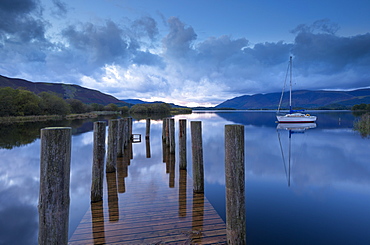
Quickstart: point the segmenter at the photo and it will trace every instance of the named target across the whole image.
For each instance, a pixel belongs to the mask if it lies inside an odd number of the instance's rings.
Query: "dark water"
[[[176,116],[176,135],[178,128],[178,119],[188,119],[188,172],[191,173],[190,120],[202,120],[206,197],[225,221],[224,139],[224,124],[245,124],[245,150],[247,243],[252,244],[370,244],[370,150],[370,142],[352,129],[355,117],[349,112],[311,112],[319,117],[315,128],[300,130],[277,129],[274,112],[201,112],[188,115]],[[37,244],[38,215],[37,211],[39,180],[39,162],[40,142],[37,131],[48,124],[27,126],[29,132],[20,126],[4,126],[0,131],[0,244]],[[74,134],[72,138],[70,233],[71,235],[90,205],[89,195],[90,191],[93,133],[91,121],[82,121],[69,125],[56,125],[74,127]],[[134,178],[144,178],[163,170],[161,138],[162,121],[152,120],[150,144],[152,161],[146,160],[145,142],[133,146],[134,158],[130,166],[128,176]],[[145,135],[145,120],[134,122],[133,133]]]

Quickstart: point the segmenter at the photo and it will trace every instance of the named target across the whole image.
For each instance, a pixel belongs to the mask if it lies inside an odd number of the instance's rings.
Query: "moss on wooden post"
[[[244,125],[225,125],[225,170],[226,192],[226,220],[227,240],[228,244],[246,244],[246,227],[245,204],[245,180],[244,157]]]
[[[180,119],[179,122],[179,165],[180,169],[182,169],[186,170],[187,168],[187,151],[186,144],[187,140],[186,131],[187,133],[186,126],[186,119]]]
[[[108,148],[107,152],[106,171],[107,173],[114,172],[116,171],[117,151],[117,135],[118,125],[118,121],[119,120],[115,119],[113,120],[109,120],[108,125]]]
[[[192,121],[191,124],[191,131],[192,153],[192,162],[193,184],[193,191],[196,193],[204,193],[204,176],[203,155],[202,138],[202,134],[201,121]]]
[[[97,202],[102,200],[103,196],[103,189],[104,171],[105,149],[106,126],[106,122],[102,121],[94,122],[94,135],[93,158],[92,173],[91,196],[91,202]]]
[[[38,207],[39,211],[39,223],[38,244],[68,244],[69,211],[70,199],[69,193],[70,185],[71,140],[71,128],[67,127],[61,128],[47,128],[41,129],[41,142],[40,165],[40,182],[39,203]]]

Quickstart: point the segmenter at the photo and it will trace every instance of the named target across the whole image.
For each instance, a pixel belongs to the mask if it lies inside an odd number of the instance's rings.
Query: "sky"
[[[321,89],[332,90],[364,88],[370,86],[370,1],[356,0],[312,0],[308,1],[278,0],[263,0],[257,1],[239,0],[48,0],[0,0],[0,75],[25,79],[35,82],[49,82],[75,84],[112,95],[119,99],[141,99],[147,101],[161,101],[189,106],[213,106],[237,96],[261,93],[280,92],[283,88],[289,57],[293,56],[293,88],[313,90]]]

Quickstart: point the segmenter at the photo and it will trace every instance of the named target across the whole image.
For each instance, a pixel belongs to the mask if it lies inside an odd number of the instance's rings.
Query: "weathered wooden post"
[[[103,185],[104,171],[105,149],[106,126],[106,122],[102,121],[94,122],[94,134],[93,159],[92,172],[91,195],[91,202],[97,202],[102,200],[103,196]]]
[[[131,142],[132,138],[133,124],[133,120],[130,116],[128,119],[128,123],[129,129],[128,127],[129,131],[129,139]]]
[[[245,204],[245,181],[244,158],[244,125],[225,125],[225,170],[226,192],[226,218],[227,240],[228,244],[246,244],[246,227]]]
[[[187,140],[186,133],[186,119],[180,119],[179,122],[179,165],[180,169],[182,169],[186,170],[187,168],[187,151],[186,144]]]
[[[129,143],[130,139],[129,130],[129,117],[128,119],[127,117],[123,119],[123,145],[124,149],[128,148]]]
[[[118,119],[117,139],[117,157],[121,157],[123,156],[123,152],[124,146],[123,147],[124,141],[124,123],[124,119]]]
[[[71,145],[71,128],[67,127],[62,127],[58,128],[47,128],[41,129],[41,142],[40,165],[40,182],[39,203],[38,207],[39,213],[39,223],[38,244],[68,244],[69,215],[70,195],[69,197],[70,179]]]
[[[147,118],[146,121],[146,139],[149,139],[150,135],[150,118]]]
[[[202,134],[201,121],[192,121],[191,124],[191,131],[192,153],[192,162],[193,184],[193,191],[196,193],[204,193],[204,176],[203,155],[202,138]]]
[[[133,127],[133,121],[132,117],[129,117],[128,120],[128,128],[129,132],[128,130],[129,136],[128,134],[129,139],[128,144],[129,142],[130,155],[130,159],[133,159],[133,154],[132,139],[133,135],[132,137]]]
[[[166,140],[166,126],[167,122],[166,118],[163,118],[162,123],[162,154],[163,162],[166,162],[167,153],[166,149],[167,151]]]
[[[118,120],[116,119],[112,119],[114,120],[109,120],[108,125],[108,147],[107,154],[106,167],[106,171],[107,173],[114,172],[116,171],[116,167],[117,149],[117,138]]]
[[[169,120],[169,142],[170,150],[170,154],[175,154],[175,127],[174,120],[175,119],[171,118]]]
[[[166,146],[169,147],[170,141],[169,134],[169,130],[170,118],[166,118],[166,122],[165,127],[166,125],[165,132],[166,136],[165,138],[166,142]]]

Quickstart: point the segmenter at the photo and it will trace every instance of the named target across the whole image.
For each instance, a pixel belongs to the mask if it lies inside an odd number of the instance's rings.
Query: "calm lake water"
[[[191,173],[190,120],[202,121],[205,176],[205,193],[207,198],[225,221],[224,137],[224,124],[245,124],[246,217],[247,223],[247,244],[370,244],[370,140],[353,131],[354,116],[348,111],[330,111],[310,112],[318,116],[317,124],[306,130],[279,128],[275,121],[275,112],[208,111],[176,116],[176,141],[178,137],[178,119],[188,119],[188,173]],[[0,244],[37,244],[38,222],[39,164],[40,145],[39,129],[48,126],[73,126],[72,147],[71,176],[70,236],[90,206],[90,193],[93,138],[92,121],[75,121],[69,122],[35,123],[10,126],[2,125],[0,139]],[[162,121],[152,120],[150,144],[151,158],[147,160],[145,139],[142,143],[133,145],[133,159],[129,167],[127,179],[146,176],[150,185],[148,176],[163,172],[161,131]],[[145,135],[145,120],[135,120],[132,133]],[[178,167],[178,157],[175,166]]]

